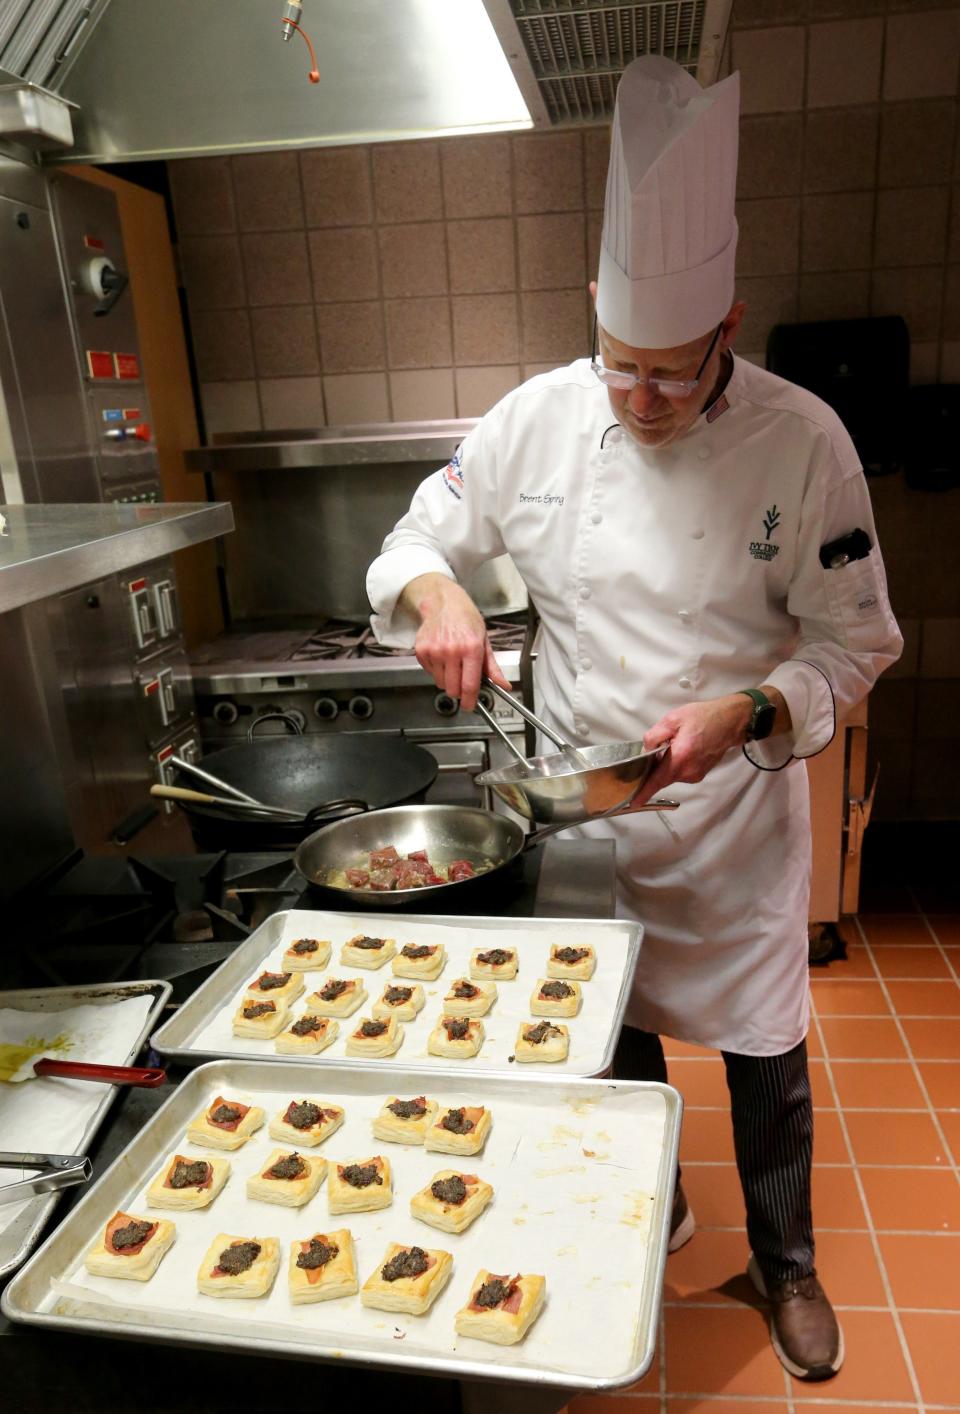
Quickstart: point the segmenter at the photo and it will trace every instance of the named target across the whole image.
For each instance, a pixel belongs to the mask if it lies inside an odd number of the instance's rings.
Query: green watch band
[[[773,728],[776,715],[776,709],[763,692],[756,688],[740,689],[740,693],[749,697],[753,704],[753,713],[747,729],[747,740],[761,740],[769,736]]]

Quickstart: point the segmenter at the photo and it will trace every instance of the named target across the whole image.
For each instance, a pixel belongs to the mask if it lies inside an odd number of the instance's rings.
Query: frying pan
[[[481,888],[488,878],[509,866],[516,857],[548,836],[570,827],[568,823],[555,824],[528,834],[511,818],[475,807],[431,804],[417,804],[378,810],[375,814],[355,815],[324,826],[299,844],[293,856],[295,867],[307,881],[344,905],[346,899],[368,907],[397,908],[416,906],[419,902],[456,888]],[[482,875],[414,889],[375,891],[330,885],[332,874],[357,866],[370,851],[393,845],[401,856],[424,849],[434,866],[445,866],[458,859],[468,859],[474,866],[491,865]],[[644,811],[676,809],[676,801],[656,800],[643,807]],[[627,813],[620,809],[608,815]]]

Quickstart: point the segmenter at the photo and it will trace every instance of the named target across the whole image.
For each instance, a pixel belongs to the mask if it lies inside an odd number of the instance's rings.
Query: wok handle
[[[247,802],[191,790],[186,788],[155,784],[150,787],[150,793],[153,797],[214,806],[243,814],[281,819],[298,823],[303,818],[299,813],[272,806],[257,804],[248,804]]]
[[[481,680],[483,686],[487,688],[499,697],[529,723],[539,730],[563,752],[575,751],[575,748],[546,724],[524,704],[488,677],[484,675]]]
[[[528,763],[523,753],[514,743],[510,736],[501,726],[494,716],[478,699],[474,709],[497,735],[520,764],[527,767]]]
[[[34,1073],[39,1076],[45,1075],[78,1080],[99,1081],[117,1085],[152,1088],[163,1084],[166,1078],[166,1071],[158,1068],[144,1068],[66,1061],[42,1058],[33,1065]]]
[[[284,712],[267,712],[254,719],[247,731],[247,742],[253,742],[255,738],[255,731],[262,722],[270,720],[280,720],[285,722],[295,736],[303,736],[303,730],[298,720],[292,714]]]
[[[595,821],[644,812],[655,811],[660,812],[676,810],[680,806],[678,801],[665,798],[657,798],[640,807],[619,807],[591,818],[590,822],[566,822],[548,825],[529,833],[525,838],[522,849],[525,850],[539,844],[543,839],[570,828],[579,823],[594,823]]]

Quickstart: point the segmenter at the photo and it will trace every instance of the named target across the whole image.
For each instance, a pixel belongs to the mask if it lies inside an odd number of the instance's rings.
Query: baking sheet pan
[[[459,1064],[470,1070],[598,1076],[609,1068],[624,1016],[642,934],[641,925],[621,920],[532,919],[519,921],[479,917],[398,915],[377,920],[376,935],[396,939],[398,950],[406,943],[443,943],[448,954],[445,967],[435,982],[422,981],[427,1003],[413,1022],[400,1024],[405,1039],[394,1058],[362,1061],[363,1065],[385,1069],[412,1066],[434,1068]],[[370,915],[290,909],[273,915],[245,941],[151,1038],[159,1053],[189,1065],[226,1055],[284,1062],[290,1058],[276,1053],[273,1040],[233,1036],[231,1021],[246,986],[264,969],[279,970],[283,950],[301,936],[332,940],[331,962],[321,971],[305,973],[306,991],[291,1007],[292,1018],[304,1013],[306,995],[320,987],[325,977],[362,978],[369,996],[353,1017],[339,1018],[340,1032],[332,1045],[315,1057],[303,1057],[304,1063],[325,1067],[358,1064],[344,1054],[347,1036],[371,1010],[384,987],[395,980],[390,961],[374,971],[339,965],[340,946],[351,936],[372,931]],[[595,976],[582,984],[583,1004],[576,1018],[554,1018],[568,1027],[571,1043],[567,1060],[557,1063],[510,1063],[519,1024],[532,1019],[529,1003],[537,979],[545,977],[550,946],[592,943],[597,953]],[[459,1062],[427,1054],[427,1038],[443,1011],[442,1000],[454,978],[469,975],[469,958],[474,947],[516,947],[519,953],[518,975],[513,981],[498,981],[498,998],[483,1020],[486,1039],[478,1056]]]
[[[153,1000],[134,1043],[112,1058],[112,1064],[129,1064],[135,1059],[171,995],[172,987],[168,982],[148,980],[60,987],[0,991],[0,1007],[51,1015],[80,1006],[109,1006],[115,1002],[138,996],[148,996]],[[24,1204],[10,1205],[18,1211],[5,1221],[4,1206],[0,1205],[0,1279],[17,1269],[32,1251],[51,1212],[62,1194],[54,1193],[32,1199]],[[118,1086],[105,1086],[91,1115],[82,1141],[76,1148],[77,1154],[86,1154],[110,1107]],[[23,1175],[14,1170],[4,1170],[3,1174],[10,1181]],[[34,1082],[28,1082],[40,1103],[43,1091]],[[51,1135],[49,1143],[54,1152],[59,1150],[56,1136]]]
[[[654,1356],[683,1101],[670,1086],[532,1075],[519,1085],[512,1077],[437,1070],[426,1084],[423,1072],[397,1070],[390,1079],[361,1066],[325,1073],[321,1089],[316,1071],[299,1063],[219,1061],[194,1070],[8,1286],[1,1307],[9,1319],[50,1328],[324,1361],[334,1359],[409,1372],[419,1370],[467,1380],[483,1378],[591,1390],[625,1387],[643,1376]],[[183,1137],[188,1121],[219,1094],[263,1105],[269,1117],[304,1092],[346,1107],[346,1123],[315,1153],[340,1163],[386,1153],[393,1167],[394,1203],[382,1211],[330,1217],[325,1184],[302,1210],[246,1199],[245,1178],[261,1169],[274,1144],[265,1127],[229,1159],[233,1167],[226,1186],[207,1210],[162,1213],[177,1225],[177,1239],[148,1283],[91,1277],[81,1261],[116,1210],[145,1214],[145,1188],[171,1152],[201,1153]],[[446,1249],[454,1256],[453,1278],[426,1317],[414,1317],[364,1309],[357,1296],[296,1308],[289,1302],[286,1267],[290,1241],[342,1225],[353,1231],[360,1284],[376,1269],[390,1240]],[[443,1104],[484,1103],[494,1122],[484,1152],[467,1160],[373,1139],[370,1122],[388,1094],[425,1094]],[[522,1343],[503,1348],[456,1336],[453,1320],[480,1269],[542,1273],[547,1279],[547,1306]],[[260,1301],[224,1301],[198,1294],[195,1276],[207,1246],[219,1232],[279,1237],[283,1261],[272,1292]],[[495,1188],[494,1202],[462,1235],[444,1234],[411,1218],[408,1200],[440,1170],[460,1165],[488,1180]]]

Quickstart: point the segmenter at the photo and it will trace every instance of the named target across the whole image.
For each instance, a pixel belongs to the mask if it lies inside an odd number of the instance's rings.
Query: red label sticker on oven
[[[86,350],[86,357],[89,376],[95,379],[114,378],[114,357],[112,353],[103,351]]]
[[[85,248],[101,251],[105,250],[105,243],[101,238],[90,235],[85,235],[83,239]]]
[[[131,594],[139,592],[145,589],[147,582],[145,578],[139,578],[141,579],[129,582],[129,591]]]
[[[145,697],[155,694],[159,691],[160,683],[158,678],[156,678],[144,685],[143,692]]]
[[[158,764],[162,763],[169,759],[175,752],[175,748],[173,745],[169,745],[156,753],[156,760]]]
[[[133,407],[122,408],[122,416],[123,420],[139,420],[142,416],[141,409]]]
[[[117,379],[140,379],[140,366],[138,356],[130,353],[115,353],[114,358]]]

